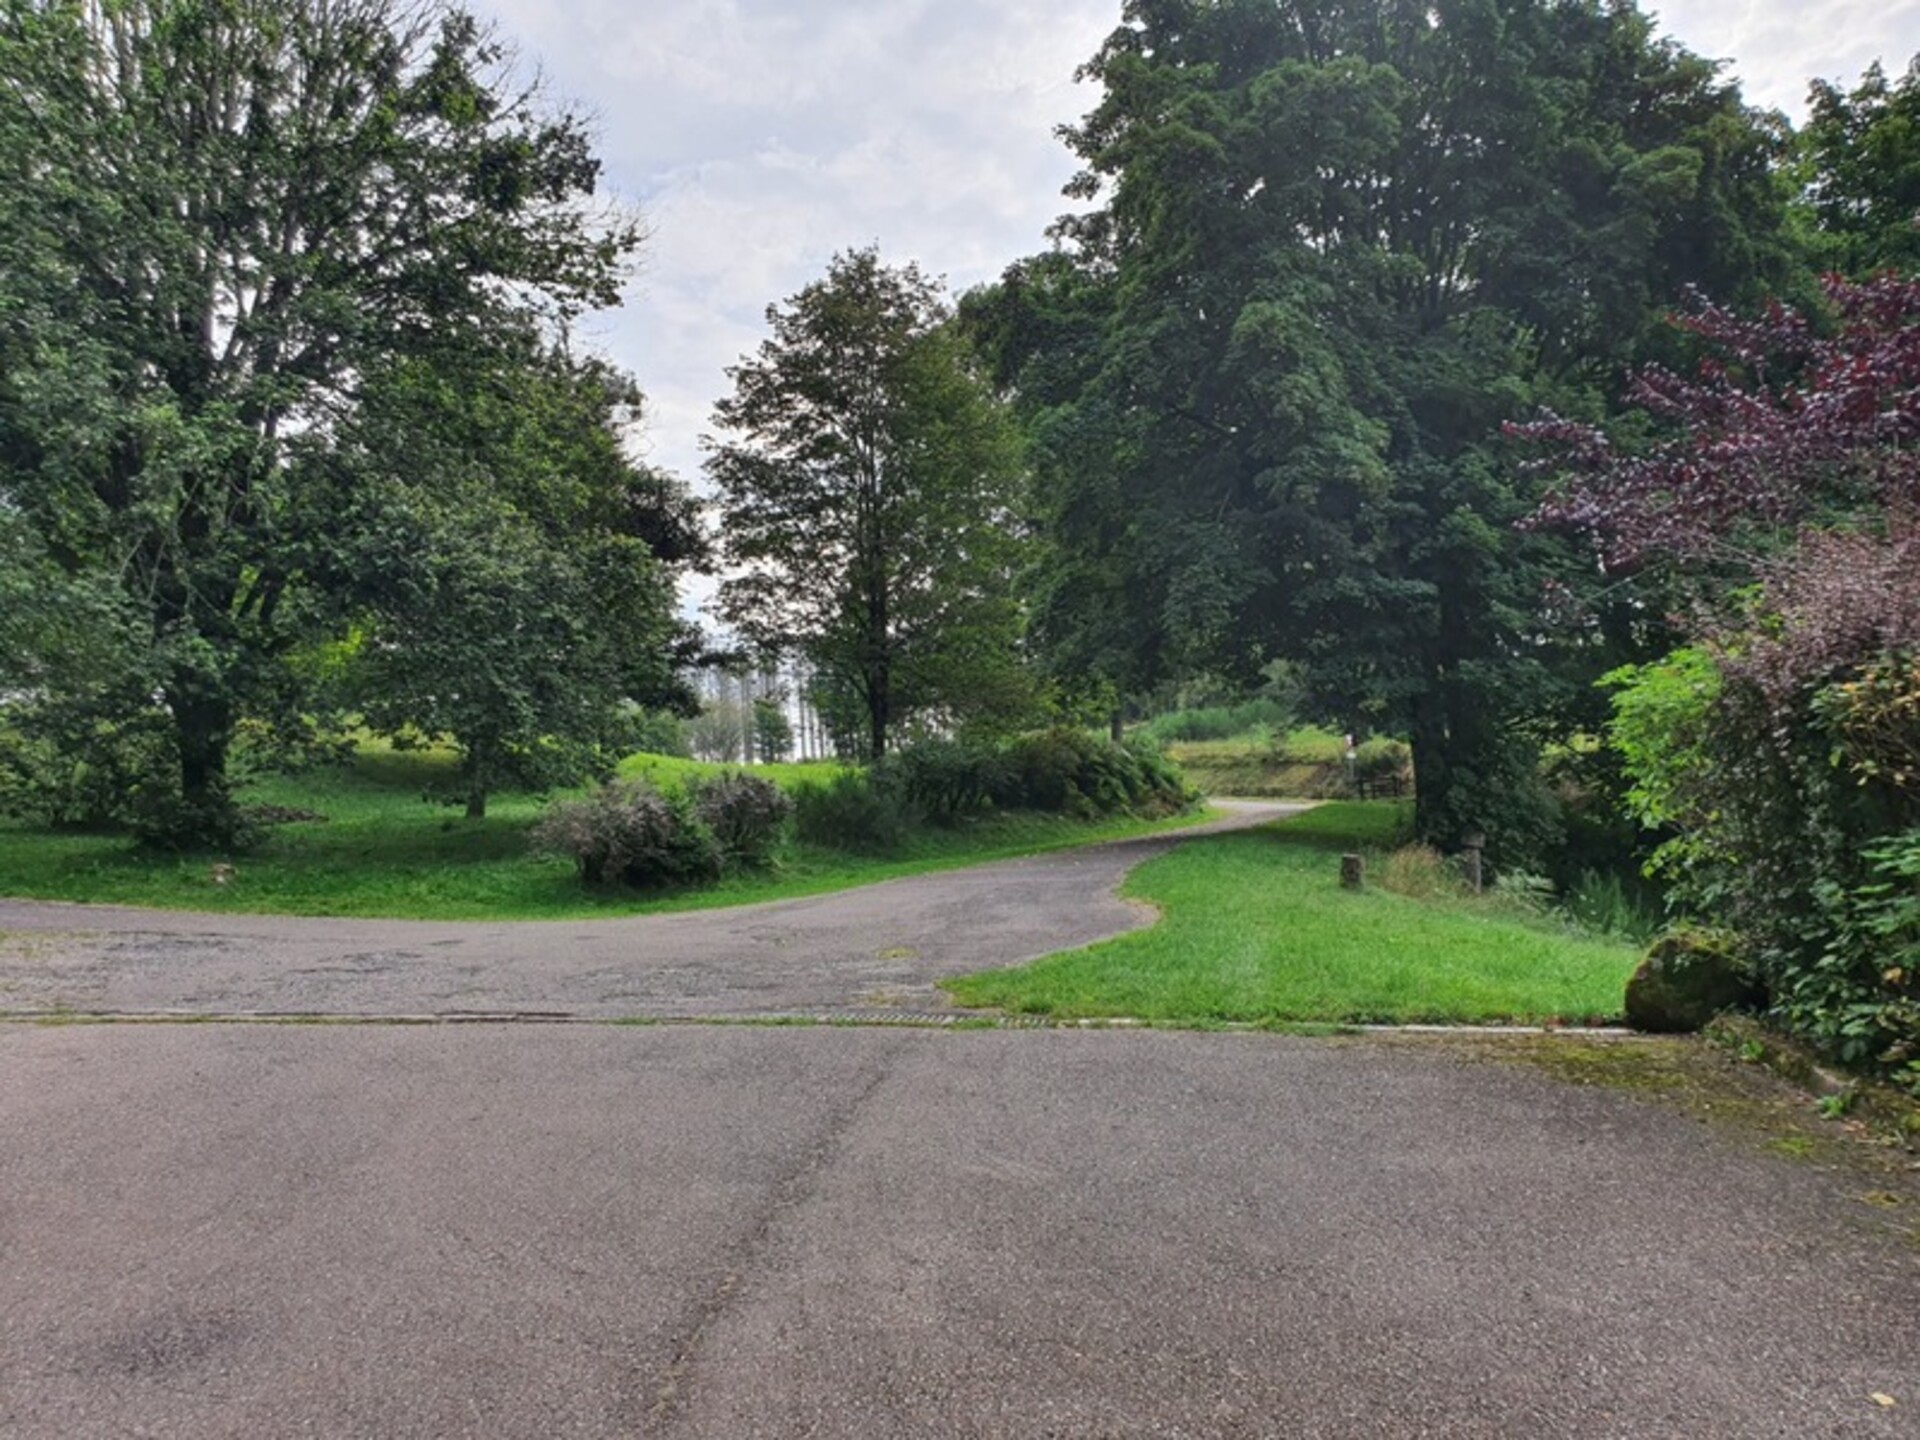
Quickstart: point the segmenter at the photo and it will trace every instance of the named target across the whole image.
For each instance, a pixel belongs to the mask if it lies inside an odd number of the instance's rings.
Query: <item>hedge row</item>
[[[922,741],[870,768],[796,786],[791,797],[759,777],[729,773],[677,793],[640,783],[619,783],[552,806],[535,829],[535,846],[573,859],[584,882],[649,888],[709,884],[728,871],[767,865],[786,835],[790,815],[797,838],[810,845],[862,854],[893,854],[923,825],[951,825],[987,812],[1028,811],[1092,818],[1128,813],[1157,818],[1185,809],[1195,800],[1175,768],[1148,745],[1113,743],[1078,730],[1055,729],[991,745],[942,740]]]

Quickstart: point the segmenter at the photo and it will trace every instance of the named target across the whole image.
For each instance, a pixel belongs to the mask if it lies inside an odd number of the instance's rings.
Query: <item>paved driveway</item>
[[[1112,893],[1127,871],[1190,836],[1259,824],[1302,808],[1273,802],[1235,802],[1223,822],[1165,835],[914,877],[796,901],[627,919],[518,923],[424,922],[212,915],[0,900],[0,1012],[422,1015],[531,1013],[603,1018],[879,1011],[929,1012],[947,1008],[937,979],[1081,946],[1148,923],[1152,914]]]
[[[1778,1158],[1678,1114],[1427,1045],[1246,1035],[528,1024],[435,1026],[0,1026],[0,1432],[14,1440],[107,1436],[617,1437],[890,1436],[1675,1437],[1893,1437],[1920,1434],[1920,1258],[1844,1176]]]
[[[1883,1437],[1920,1435],[1920,1251],[1887,1223],[1920,1202],[1914,1185],[1886,1194],[1630,1098],[1462,1057],[1443,1043],[1159,1033],[488,1023],[0,1025],[0,1436],[688,1436]],[[1087,942],[1143,922],[1111,888],[1166,839],[1109,846],[745,910],[586,923],[498,926],[270,920],[0,904],[2,1005],[23,1010],[696,1017],[938,1009],[937,977]]]

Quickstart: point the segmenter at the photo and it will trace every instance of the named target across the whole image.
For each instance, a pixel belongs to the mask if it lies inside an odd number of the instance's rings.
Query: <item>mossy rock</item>
[[[1685,1033],[1699,1030],[1721,1011],[1756,1005],[1763,997],[1736,958],[1731,939],[1722,932],[1680,927],[1657,937],[1627,983],[1624,1008],[1629,1023],[1638,1030],[1659,1033]]]

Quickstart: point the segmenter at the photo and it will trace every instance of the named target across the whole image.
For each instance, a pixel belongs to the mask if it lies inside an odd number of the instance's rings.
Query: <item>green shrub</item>
[[[982,810],[1031,811],[1087,818],[1130,812],[1154,819],[1186,809],[1194,800],[1176,768],[1149,743],[1135,739],[1121,745],[1079,729],[1062,727],[994,744],[937,739],[919,741],[864,772],[850,773],[794,791],[797,828],[803,841],[838,849],[883,854],[897,850],[915,825],[928,821],[945,825]]]
[[[583,881],[591,885],[618,883],[640,888],[710,883],[721,874],[723,859],[720,846],[688,796],[660,791],[643,781],[600,786],[583,798],[558,802],[549,808],[534,828],[533,842],[538,849],[572,858]]]
[[[1914,1092],[1920,1094],[1920,828],[1870,844],[1862,855],[1868,866],[1867,879],[1848,888],[1828,883],[1817,891],[1829,926],[1823,947],[1811,965],[1791,976],[1775,997],[1778,1007],[1799,1031],[1845,1062],[1883,1069]]]
[[[1412,750],[1406,742],[1386,737],[1373,737],[1359,744],[1355,751],[1355,774],[1357,779],[1370,788],[1394,781],[1406,782],[1412,778]]]
[[[1915,984],[1920,923],[1920,789],[1897,758],[1920,743],[1920,705],[1890,706],[1889,693],[1920,695],[1920,671],[1905,661],[1851,662],[1843,653],[1811,652],[1795,669],[1779,659],[1787,651],[1755,641],[1747,653],[1682,650],[1659,664],[1618,672],[1612,740],[1622,754],[1636,817],[1673,835],[1653,855],[1680,913],[1710,920],[1739,936],[1743,956],[1767,991],[1775,1018],[1842,1063],[1907,1079],[1920,1045],[1920,993]]]
[[[1138,776],[1138,788],[1133,807],[1149,815],[1178,813],[1196,803],[1200,797],[1187,783],[1178,766],[1147,738],[1129,737],[1121,746],[1133,760]]]
[[[804,783],[793,790],[794,817],[798,836],[806,843],[861,854],[887,855],[900,850],[919,817],[890,768],[884,766],[878,771],[845,771],[820,782]]]
[[[1234,705],[1185,709],[1154,717],[1140,727],[1146,736],[1160,744],[1228,739],[1248,735],[1267,737],[1285,732],[1293,718],[1290,708],[1278,700],[1262,698]]]
[[[695,783],[690,792],[695,812],[714,838],[726,865],[761,868],[770,862],[793,806],[787,795],[774,784],[762,778],[736,772],[727,772]]]
[[[1092,805],[1079,786],[1082,752],[1093,743],[1085,731],[1062,727],[1016,738],[1007,745],[1007,767],[994,800],[1004,808],[1038,810],[1055,813],[1092,813]]]
[[[1059,728],[1020,737],[1008,744],[995,801],[1005,808],[1018,808],[1091,817],[1128,811],[1151,815],[1174,813],[1191,803],[1192,797],[1175,768],[1148,741],[1136,740],[1118,745],[1082,730]]]
[[[994,747],[943,739],[922,740],[888,758],[882,768],[891,772],[909,803],[932,821],[945,824],[960,816],[981,809],[1006,791],[1008,763],[1003,753]]]
[[[177,784],[178,760],[165,714],[156,710],[135,713],[131,718],[113,719],[75,707],[37,704],[11,707],[0,717],[0,813],[57,829],[127,829],[164,798],[148,793]]]

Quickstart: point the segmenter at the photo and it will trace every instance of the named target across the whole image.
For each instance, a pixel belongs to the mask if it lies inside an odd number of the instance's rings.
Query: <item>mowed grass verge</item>
[[[528,832],[552,796],[498,794],[480,822],[422,798],[448,781],[453,758],[446,752],[398,751],[368,742],[351,765],[262,780],[243,791],[242,803],[309,810],[328,820],[275,825],[259,849],[236,856],[155,854],[119,836],[48,831],[0,821],[0,896],[222,912],[433,919],[562,919],[717,907],[815,894],[899,876],[1070,847],[1199,823],[1204,813],[1155,822],[1124,817],[1092,823],[1056,816],[1007,814],[952,828],[920,830],[897,855],[870,857],[790,843],[769,871],[732,877],[714,888],[673,892],[589,891],[581,886],[569,861],[533,854]],[[728,767],[643,754],[622,764],[621,774],[671,785]],[[829,777],[838,767],[828,763],[753,767],[752,771],[786,786]],[[214,865],[227,859],[234,869],[226,884],[215,884]]]
[[[1401,813],[1394,803],[1341,802],[1260,829],[1192,840],[1135,871],[1121,893],[1159,906],[1163,918],[1149,929],[1014,969],[976,974],[945,983],[960,1004],[1062,1019],[1125,1017],[1166,1024],[1603,1022],[1617,1019],[1636,953],[1624,944],[1576,936],[1547,919],[1515,912],[1492,900],[1417,901],[1372,888],[1356,893],[1339,888],[1339,852],[1390,848]]]

